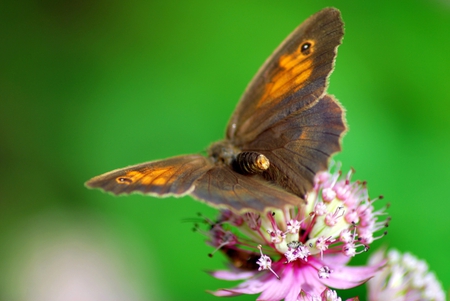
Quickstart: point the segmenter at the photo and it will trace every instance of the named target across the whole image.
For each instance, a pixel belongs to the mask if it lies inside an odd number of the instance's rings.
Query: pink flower
[[[211,227],[208,233],[210,244],[228,256],[232,264],[229,270],[211,272],[214,277],[226,280],[245,280],[241,284],[233,288],[219,290],[212,293],[217,296],[232,296],[244,294],[260,294],[257,300],[341,300],[331,288],[340,289],[348,289],[360,285],[375,275],[386,262],[381,261],[369,266],[346,266],[352,257],[368,250],[371,243],[385,234],[376,237],[375,233],[387,226],[387,221],[378,221],[379,217],[385,215],[384,209],[375,211],[372,204],[378,199],[369,199],[365,182],[350,182],[352,171],[342,180],[340,172],[334,173],[325,172],[317,175],[314,189],[308,194],[305,204],[285,210],[277,210],[262,214],[253,212],[237,215],[228,210],[222,211],[216,223],[209,222]]]
[[[425,261],[420,260],[409,253],[400,254],[397,250],[392,250],[385,254],[384,250],[380,250],[372,255],[369,262],[372,264],[377,264],[383,262],[387,259],[387,265],[373,278],[368,281],[368,293],[370,301],[384,300],[401,301],[416,301],[420,300],[441,301],[445,300],[445,295],[440,284],[436,278],[434,273],[428,271],[428,267]]]
[[[311,296],[306,294],[302,292],[297,300],[300,301],[342,301],[342,299],[337,295],[336,291],[329,289],[325,289],[320,296]],[[356,296],[356,298],[347,299],[347,301],[359,301],[359,300]]]

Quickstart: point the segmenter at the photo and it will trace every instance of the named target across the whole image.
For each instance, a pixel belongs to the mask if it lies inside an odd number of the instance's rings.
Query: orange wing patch
[[[125,176],[120,176],[116,178],[116,182],[120,184],[124,184],[129,185],[134,183],[139,182],[144,185],[151,185],[149,184],[160,186],[169,183],[171,178],[173,178],[175,172],[173,167],[165,167],[167,168],[153,169],[145,169],[141,171],[132,170],[127,172]]]
[[[302,88],[310,76],[313,70],[312,68],[313,61],[309,57],[314,51],[314,41],[310,40],[304,42],[293,52],[281,56],[278,61],[278,70],[274,75],[271,82],[266,84],[264,93],[258,103],[257,107],[260,107],[270,100],[278,98],[289,93],[295,92]]]

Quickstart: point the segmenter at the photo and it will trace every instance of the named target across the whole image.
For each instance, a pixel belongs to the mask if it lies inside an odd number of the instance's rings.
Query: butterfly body
[[[239,212],[254,210],[262,212],[272,208],[281,208],[302,203],[305,195],[312,187],[315,174],[326,169],[331,155],[341,149],[341,139],[346,130],[344,110],[336,99],[326,93],[327,80],[333,68],[337,50],[343,36],[343,25],[338,9],[326,8],[307,19],[279,46],[258,72],[245,91],[227,126],[225,139],[214,143],[208,148],[207,156],[188,155],[144,163],[116,170],[93,178],[85,184],[91,188],[98,188],[117,194],[139,192],[160,197],[172,195],[177,196],[188,194],[217,208],[226,208]]]

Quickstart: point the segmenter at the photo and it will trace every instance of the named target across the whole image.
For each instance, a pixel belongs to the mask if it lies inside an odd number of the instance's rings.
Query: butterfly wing
[[[144,163],[119,169],[97,176],[86,182],[86,186],[90,188],[99,188],[105,191],[115,194],[128,194],[133,192],[137,192],[154,195],[159,197],[172,195],[177,196],[182,196],[192,191],[195,181],[203,175],[213,166],[208,159],[200,155],[186,155],[174,157],[168,159]]]
[[[249,141],[253,141],[259,134],[287,116],[314,104],[325,92],[328,77],[333,69],[338,46],[340,45],[343,35],[343,23],[338,10],[333,8],[326,8],[310,17],[291,33],[266,61],[249,84],[228,124],[226,136],[239,147]]]
[[[268,180],[276,183],[291,192],[299,196],[304,196],[312,187],[315,174],[320,171],[327,169],[328,159],[334,153],[340,150],[340,138],[346,128],[342,116],[342,108],[332,96],[324,95],[313,105],[302,111],[290,115],[259,135],[257,139],[245,145],[245,147],[263,154],[270,160],[270,168],[262,175]]]
[[[265,178],[302,197],[312,186],[314,176],[318,171],[326,169],[329,158],[333,153],[340,150],[340,139],[346,130],[344,111],[334,98],[326,94],[327,79],[333,69],[336,55],[343,36],[343,24],[338,9],[327,8],[310,17],[297,28],[275,51],[258,72],[247,88],[228,124],[227,131],[227,138],[243,151],[257,151],[265,155],[270,160],[270,167],[264,174]]]
[[[117,195],[122,194],[139,193],[152,195],[160,197],[169,196],[180,196],[188,194],[215,207],[231,209],[237,211],[255,210],[262,211],[268,207],[280,208],[287,204],[298,205],[302,200],[296,196],[280,189],[269,185],[260,177],[247,177],[234,172],[231,168],[225,165],[214,166],[209,159],[200,155],[186,155],[172,158],[144,163],[115,170],[93,178],[85,183],[88,188],[98,188]]]
[[[269,184],[260,176],[249,177],[235,172],[228,166],[222,165],[213,168],[209,170],[196,182],[194,190],[191,194],[198,199],[205,200],[214,207],[232,209],[239,212],[244,212],[249,210],[255,210],[258,212],[263,212],[270,208],[276,208],[281,209],[287,205],[300,205],[304,200],[275,186]]]

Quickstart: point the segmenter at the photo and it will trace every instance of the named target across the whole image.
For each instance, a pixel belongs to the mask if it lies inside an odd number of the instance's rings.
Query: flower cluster
[[[314,188],[308,195],[304,204],[297,207],[261,213],[250,212],[240,215],[228,210],[223,210],[215,223],[210,222],[210,229],[207,234],[209,238],[208,242],[227,256],[232,264],[229,270],[211,272],[214,277],[226,280],[245,280],[236,287],[212,292],[217,296],[231,296],[243,294],[260,294],[258,300],[341,300],[332,289],[348,289],[359,285],[370,279],[385,265],[385,261],[381,260],[367,266],[348,266],[347,264],[352,257],[368,250],[373,241],[385,235],[384,230],[390,218],[380,219],[386,215],[385,208],[375,211],[373,203],[381,198],[370,199],[365,182],[351,182],[352,170],[344,178],[340,172],[324,172],[317,175]]]
[[[374,264],[385,261],[387,256],[387,265],[381,272],[376,274],[372,279],[368,281],[369,300],[373,301],[378,300],[426,300],[443,301],[445,298],[441,285],[436,278],[435,274],[428,271],[428,266],[425,262],[408,253],[402,254],[396,250],[389,251],[386,256],[384,251],[382,250],[372,254],[369,263]]]

